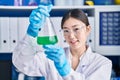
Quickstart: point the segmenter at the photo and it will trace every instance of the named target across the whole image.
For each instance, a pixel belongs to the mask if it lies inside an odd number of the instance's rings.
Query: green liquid
[[[54,44],[58,42],[57,36],[42,36],[44,37],[38,36],[37,39],[37,44],[42,45]]]

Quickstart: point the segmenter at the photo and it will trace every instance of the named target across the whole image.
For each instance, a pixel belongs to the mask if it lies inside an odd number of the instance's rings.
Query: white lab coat
[[[100,54],[94,53],[92,52],[90,46],[87,50],[86,53],[84,53],[80,59],[80,62],[76,70],[71,69],[71,72],[67,76],[61,77],[57,71],[57,70],[54,65],[53,61],[49,60],[51,59],[46,58],[46,56],[43,51],[42,47],[36,44],[36,39],[31,37],[27,35],[26,35],[20,43],[18,44],[13,52],[12,61],[15,67],[21,72],[29,76],[44,76],[45,78],[45,80],[110,80],[111,74],[112,64],[110,60],[105,57],[101,56]],[[70,52],[69,48],[65,48],[66,57],[68,60],[71,65],[71,60],[72,56]]]

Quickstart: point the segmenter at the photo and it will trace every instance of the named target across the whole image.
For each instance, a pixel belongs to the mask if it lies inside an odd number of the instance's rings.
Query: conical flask
[[[41,29],[38,34],[37,39],[37,44],[42,45],[56,44],[58,41],[57,36],[55,32],[54,27],[49,17],[48,18],[47,16],[46,21]]]

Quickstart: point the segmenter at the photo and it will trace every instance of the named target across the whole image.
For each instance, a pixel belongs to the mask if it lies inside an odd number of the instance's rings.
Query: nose
[[[75,37],[75,34],[72,30],[69,34],[69,38],[72,39]]]

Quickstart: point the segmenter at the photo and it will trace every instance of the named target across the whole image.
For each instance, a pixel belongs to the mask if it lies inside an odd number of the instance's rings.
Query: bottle
[[[28,5],[31,6],[37,6],[37,2],[34,0],[29,0],[29,1]]]
[[[14,6],[22,6],[22,0],[14,0]]]
[[[46,21],[41,29],[38,34],[37,39],[37,44],[42,45],[55,44],[58,42],[57,36],[55,32],[54,27],[49,17],[48,18],[47,16]]]
[[[114,0],[114,1],[116,5],[120,5],[120,0]]]
[[[95,3],[91,0],[86,0],[85,3],[85,5],[93,6],[94,4]]]

